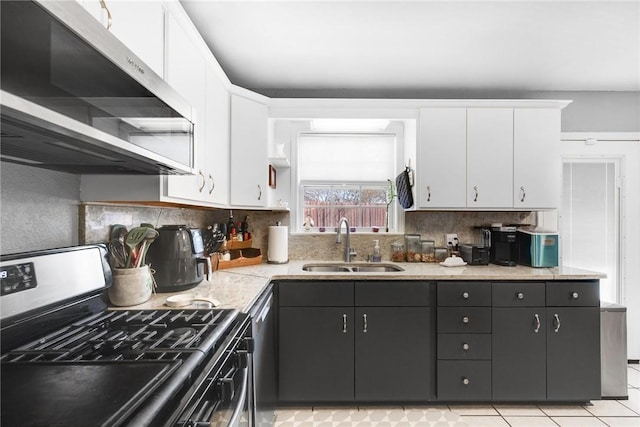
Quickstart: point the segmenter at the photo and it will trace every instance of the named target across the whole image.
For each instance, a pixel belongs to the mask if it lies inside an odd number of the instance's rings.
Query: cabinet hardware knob
[[[431,196],[431,186],[427,186],[427,202],[430,202]]]
[[[535,333],[539,333],[541,325],[541,323],[540,318],[538,314],[535,314],[534,316],[535,322],[535,326],[534,331]]]
[[[474,197],[473,201],[476,202],[477,202],[478,196],[479,194],[478,187],[476,186],[473,187],[474,191]]]
[[[260,201],[262,197],[262,188],[260,184],[257,185],[258,189],[258,198],[256,198]]]
[[[523,202],[525,201],[526,193],[525,189],[522,185],[520,188],[520,201]]]
[[[202,179],[202,183],[201,186],[200,186],[198,191],[201,192],[204,188],[206,184],[206,179],[204,173],[200,170],[199,169],[198,174]]]
[[[468,351],[470,347],[468,343],[464,343],[462,346],[462,347],[464,351]]]
[[[555,325],[554,332],[557,333],[559,332],[560,328],[560,319],[558,314],[554,314],[554,321]]]
[[[571,296],[573,298],[571,299],[577,300],[579,298],[579,294],[577,292],[573,292]]]
[[[464,385],[468,385],[470,384],[470,380],[468,378],[464,377],[462,378],[462,382]]]
[[[522,292],[518,292],[517,295],[517,299],[522,300],[524,299],[524,294]]]
[[[463,299],[467,299],[469,298],[469,294],[468,292],[464,292],[462,295]]]
[[[347,315],[345,314],[343,314],[343,328],[342,332],[345,333],[347,333]]]
[[[462,322],[466,324],[470,323],[469,322],[469,317],[467,316],[465,316],[462,318]]]
[[[368,327],[367,314],[363,314],[363,333],[366,333],[368,329]]]

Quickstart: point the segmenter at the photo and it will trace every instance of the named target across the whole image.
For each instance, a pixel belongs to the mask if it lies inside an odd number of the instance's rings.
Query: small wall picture
[[[269,185],[270,187],[275,189],[276,187],[276,169],[271,165],[269,165]]]

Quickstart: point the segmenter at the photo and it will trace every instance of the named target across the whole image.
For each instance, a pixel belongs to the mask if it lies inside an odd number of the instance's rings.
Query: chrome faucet
[[[336,244],[341,244],[341,230],[343,222],[346,227],[346,238],[344,246],[344,262],[351,262],[351,259],[357,255],[356,251],[350,247],[350,230],[349,223],[346,217],[341,217],[338,223],[337,229]]]

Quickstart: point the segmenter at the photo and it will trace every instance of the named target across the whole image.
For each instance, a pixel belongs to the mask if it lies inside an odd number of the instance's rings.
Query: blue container
[[[519,249],[519,257],[518,264],[527,265],[533,267],[553,267],[558,266],[558,239],[559,241],[558,233],[552,232],[539,232],[524,230],[518,230],[516,237]]]

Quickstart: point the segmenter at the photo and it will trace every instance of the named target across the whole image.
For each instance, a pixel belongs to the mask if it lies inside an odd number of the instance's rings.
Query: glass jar
[[[405,246],[403,242],[397,241],[391,243],[391,261],[394,262],[402,262],[406,261],[406,259]]]
[[[421,240],[421,262],[435,262],[435,244],[433,240]]]
[[[448,255],[448,251],[447,248],[441,247],[436,247],[435,250],[435,262],[444,262]]]
[[[406,252],[406,256],[407,262],[420,262],[422,257],[421,254],[421,236],[418,234],[406,234],[405,237]]]

